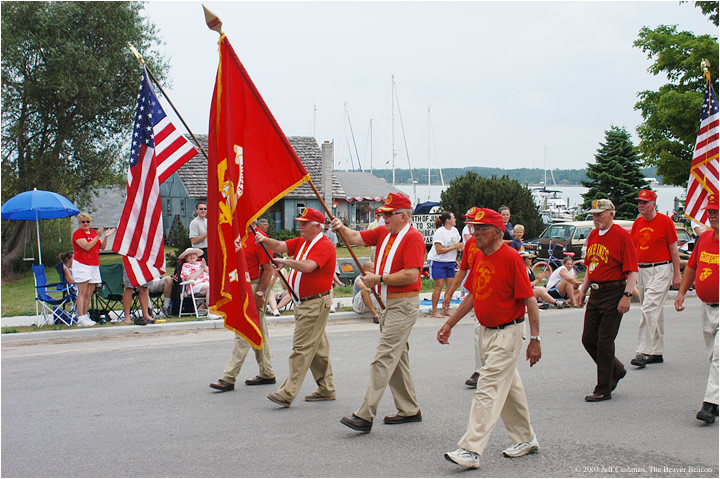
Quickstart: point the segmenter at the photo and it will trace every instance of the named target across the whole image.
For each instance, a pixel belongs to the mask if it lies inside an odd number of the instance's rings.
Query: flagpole
[[[311,178],[308,183],[317,197],[326,213],[331,220],[331,221],[335,219],[319,192],[312,181]],[[360,271],[364,271],[363,270],[362,266],[347,240],[342,232],[342,230],[338,230],[337,233],[347,248]],[[379,305],[381,309],[385,309],[385,305],[377,293],[374,288],[371,291],[377,300]]]
[[[295,303],[299,303],[299,299],[289,284],[287,280],[283,274],[278,273],[278,277],[279,276],[286,287],[287,290],[291,295]],[[261,241],[260,245],[270,260],[273,265],[272,257],[264,244]],[[256,234],[256,230],[251,224],[249,227],[254,235]]]

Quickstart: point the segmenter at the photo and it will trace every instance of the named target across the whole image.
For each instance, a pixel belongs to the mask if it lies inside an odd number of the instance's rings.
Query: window
[[[172,202],[171,198],[167,198],[166,201],[166,212],[167,214],[171,214],[172,212]]]
[[[183,198],[179,200],[181,201],[180,202],[181,216],[186,216],[186,200],[187,199]]]

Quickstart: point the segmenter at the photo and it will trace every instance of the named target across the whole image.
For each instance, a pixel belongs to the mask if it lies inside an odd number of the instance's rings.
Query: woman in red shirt
[[[91,228],[91,216],[86,213],[80,213],[78,217],[80,228],[73,233],[72,241],[74,254],[73,258],[72,269],[78,290],[77,305],[78,319],[77,326],[91,326],[95,324],[87,314],[91,298],[95,290],[95,285],[102,283],[99,268],[99,249],[105,249],[107,242],[107,238],[115,232],[115,228],[111,228],[106,231],[101,226],[97,232]]]

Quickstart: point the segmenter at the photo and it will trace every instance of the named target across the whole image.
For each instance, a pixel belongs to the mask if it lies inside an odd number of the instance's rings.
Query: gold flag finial
[[[710,70],[709,72],[710,63],[707,59],[703,59],[701,62],[701,66],[703,70],[703,76],[705,77],[707,82],[710,82],[711,78],[710,77]]]
[[[128,42],[128,46],[138,60],[142,65],[146,65],[145,64],[144,60],[138,51],[133,45]]]
[[[209,28],[217,32],[221,35],[223,34],[222,29],[222,21],[212,12],[208,8],[203,5],[206,23]]]

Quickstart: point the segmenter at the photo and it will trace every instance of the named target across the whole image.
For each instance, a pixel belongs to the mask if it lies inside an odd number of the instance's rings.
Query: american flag
[[[691,167],[686,198],[685,216],[699,223],[705,223],[707,219],[707,214],[705,210],[705,205],[710,194],[718,195],[719,149],[719,113],[717,97],[711,84],[708,80],[698,133]]]
[[[112,249],[123,256],[126,271],[131,282],[136,287],[164,274],[165,270],[162,212],[159,185],[188,160],[197,154],[197,150],[185,137],[178,132],[165,113],[152,88],[146,68],[139,92],[134,124],[127,184],[127,197]]]

